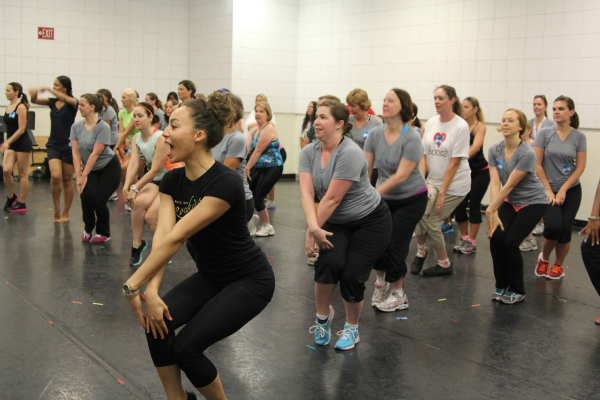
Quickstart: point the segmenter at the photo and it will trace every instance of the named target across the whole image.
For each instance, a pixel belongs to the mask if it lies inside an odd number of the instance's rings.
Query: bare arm
[[[136,184],[136,188],[140,190],[147,184],[151,182],[162,170],[167,160],[168,146],[164,142],[164,137],[161,135],[157,140],[155,144],[155,151],[152,162],[152,165],[150,169]],[[137,151],[132,151],[132,159],[134,153],[137,153]],[[136,150],[136,149],[132,144],[132,149]],[[140,133],[135,135],[139,138]],[[128,170],[129,173],[129,167]]]
[[[99,143],[95,143],[93,149],[93,150],[89,157],[82,174],[84,176],[88,176],[95,164],[99,156],[103,151],[106,146],[105,144]]]
[[[223,162],[224,165],[235,171],[238,167],[241,162],[241,159],[239,158],[227,157]]]
[[[262,153],[273,140],[277,138],[277,133],[274,127],[270,124],[263,129],[260,135],[260,137],[252,154],[247,164],[246,169],[249,170],[253,167],[258,160]]]
[[[415,169],[417,166],[417,162],[412,161],[405,158],[402,158],[398,167],[397,171],[375,189],[382,195],[387,193],[405,182]]]
[[[517,184],[526,176],[527,171],[513,170],[504,186],[501,186],[499,175],[496,167],[490,167],[491,187],[491,202],[486,211],[490,213],[496,212],[500,206]]]
[[[51,93],[53,95],[60,101],[65,103],[74,108],[78,106],[78,101],[77,99],[66,94],[55,90],[51,88],[43,87],[39,89],[43,92],[43,91],[47,91]]]
[[[419,164],[419,167],[424,177],[425,175],[426,177],[427,167],[427,156],[425,155],[423,155],[423,157]]]
[[[565,183],[563,184],[560,190],[565,192],[573,186],[581,176],[585,170],[587,158],[587,152],[577,152],[576,159],[576,167]]]
[[[49,105],[49,99],[45,98],[38,98],[38,89],[31,89],[29,92],[31,102],[39,105],[43,105],[45,106]]]
[[[130,188],[138,172],[140,163],[140,159],[138,151],[132,151],[128,167],[127,169],[125,181],[123,186],[123,190],[124,198],[126,198]],[[132,148],[135,148],[135,144],[141,133],[137,133],[133,139]],[[143,186],[135,186],[140,190]],[[147,175],[145,173],[144,177]]]
[[[475,129],[475,131],[473,143],[470,147],[469,152],[469,159],[475,156],[481,149],[483,145],[486,132],[486,127],[483,123],[479,123]]]

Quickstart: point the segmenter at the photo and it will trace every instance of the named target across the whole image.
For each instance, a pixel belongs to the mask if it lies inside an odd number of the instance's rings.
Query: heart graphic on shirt
[[[438,149],[446,138],[446,134],[445,133],[441,134],[442,133],[437,133],[435,134],[434,135],[434,142],[438,147]]]

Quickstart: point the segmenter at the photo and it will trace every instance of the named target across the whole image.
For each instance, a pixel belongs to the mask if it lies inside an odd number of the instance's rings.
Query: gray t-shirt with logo
[[[114,108],[109,105],[106,110],[102,115],[102,120],[109,122],[110,126],[110,145],[115,145],[118,141],[119,137],[118,130],[118,119],[117,114]]]
[[[505,149],[504,140],[491,146],[488,152],[488,160],[490,168],[497,168],[502,184],[505,185],[510,175],[515,169],[521,171],[527,172],[526,176],[515,186],[508,196],[508,201],[515,206],[520,207],[532,204],[548,204],[548,197],[545,189],[542,183],[536,175],[536,154],[532,147],[523,141],[521,142],[508,162],[505,161]]]
[[[537,134],[532,145],[544,150],[544,157],[541,163],[553,192],[558,192],[570,176],[574,172],[576,165],[576,157],[578,152],[587,152],[587,147],[586,136],[580,131],[573,128],[565,140],[561,141],[556,129],[556,125],[552,127],[541,129]],[[575,186],[581,183],[579,180],[572,185]]]
[[[418,163],[406,181],[392,190],[381,196],[386,200],[401,200],[410,197],[426,187],[425,180],[421,171],[418,166],[423,156],[423,147],[420,135],[412,128],[405,125],[399,137],[390,145],[385,138],[384,130],[385,125],[374,128],[367,137],[364,149],[364,151],[374,154],[374,166],[376,166],[379,172],[377,186],[381,185],[386,180],[397,172],[401,159],[403,158]]]
[[[355,143],[358,144],[361,149],[363,149],[367,138],[374,129],[383,125],[382,121],[377,117],[369,114],[369,119],[364,125],[359,128],[356,126],[356,122],[353,116],[351,114],[348,122],[355,124],[350,132]]]
[[[240,163],[235,171],[240,177],[242,179],[245,193],[245,199],[248,200],[254,198],[245,175],[245,171],[247,151],[246,141],[243,135],[240,131],[234,129],[233,131],[226,135],[220,143],[211,149],[212,157],[217,161],[223,163],[226,158],[237,158],[241,159]]]
[[[333,151],[324,169],[321,169],[321,141],[316,141],[304,147],[300,155],[299,172],[306,172],[312,174],[315,192],[320,199],[324,198],[332,179],[353,181],[352,185],[338,206],[329,219],[330,223],[341,224],[355,221],[368,215],[375,210],[381,201],[381,196],[371,185],[368,178],[368,170],[365,154],[358,145],[345,136],[338,146]]]
[[[96,171],[105,167],[112,159],[115,155],[114,151],[109,148],[110,142],[110,128],[105,122],[100,121],[88,132],[85,127],[85,121],[82,120],[72,125],[70,133],[70,140],[74,140],[78,142],[78,146],[82,161],[85,167],[89,158],[93,151],[94,145],[97,143],[105,145],[104,149],[99,155],[91,171]]]

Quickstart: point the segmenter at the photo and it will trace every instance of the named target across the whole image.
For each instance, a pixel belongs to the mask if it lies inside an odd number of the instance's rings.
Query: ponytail
[[[83,95],[82,94],[81,98],[85,98],[86,100],[89,104],[94,106],[94,111],[101,117],[106,110],[107,108],[104,98],[101,94],[94,94],[88,93]]]
[[[118,114],[119,110],[119,107],[117,102],[113,97],[111,92],[107,89],[98,89],[97,93],[103,96],[106,102],[111,106],[112,106],[116,113]]]
[[[575,129],[578,129],[580,123],[579,118],[577,112],[574,112],[573,116],[570,119],[570,126]]]

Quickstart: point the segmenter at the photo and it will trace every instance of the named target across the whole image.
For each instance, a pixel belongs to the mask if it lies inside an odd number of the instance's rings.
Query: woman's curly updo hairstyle
[[[237,122],[235,109],[230,98],[222,93],[213,93],[206,98],[202,97],[188,102],[182,105],[188,109],[190,118],[194,121],[194,129],[205,131],[207,136],[207,147],[210,149],[220,143],[223,138],[224,132],[224,127],[232,125]]]

